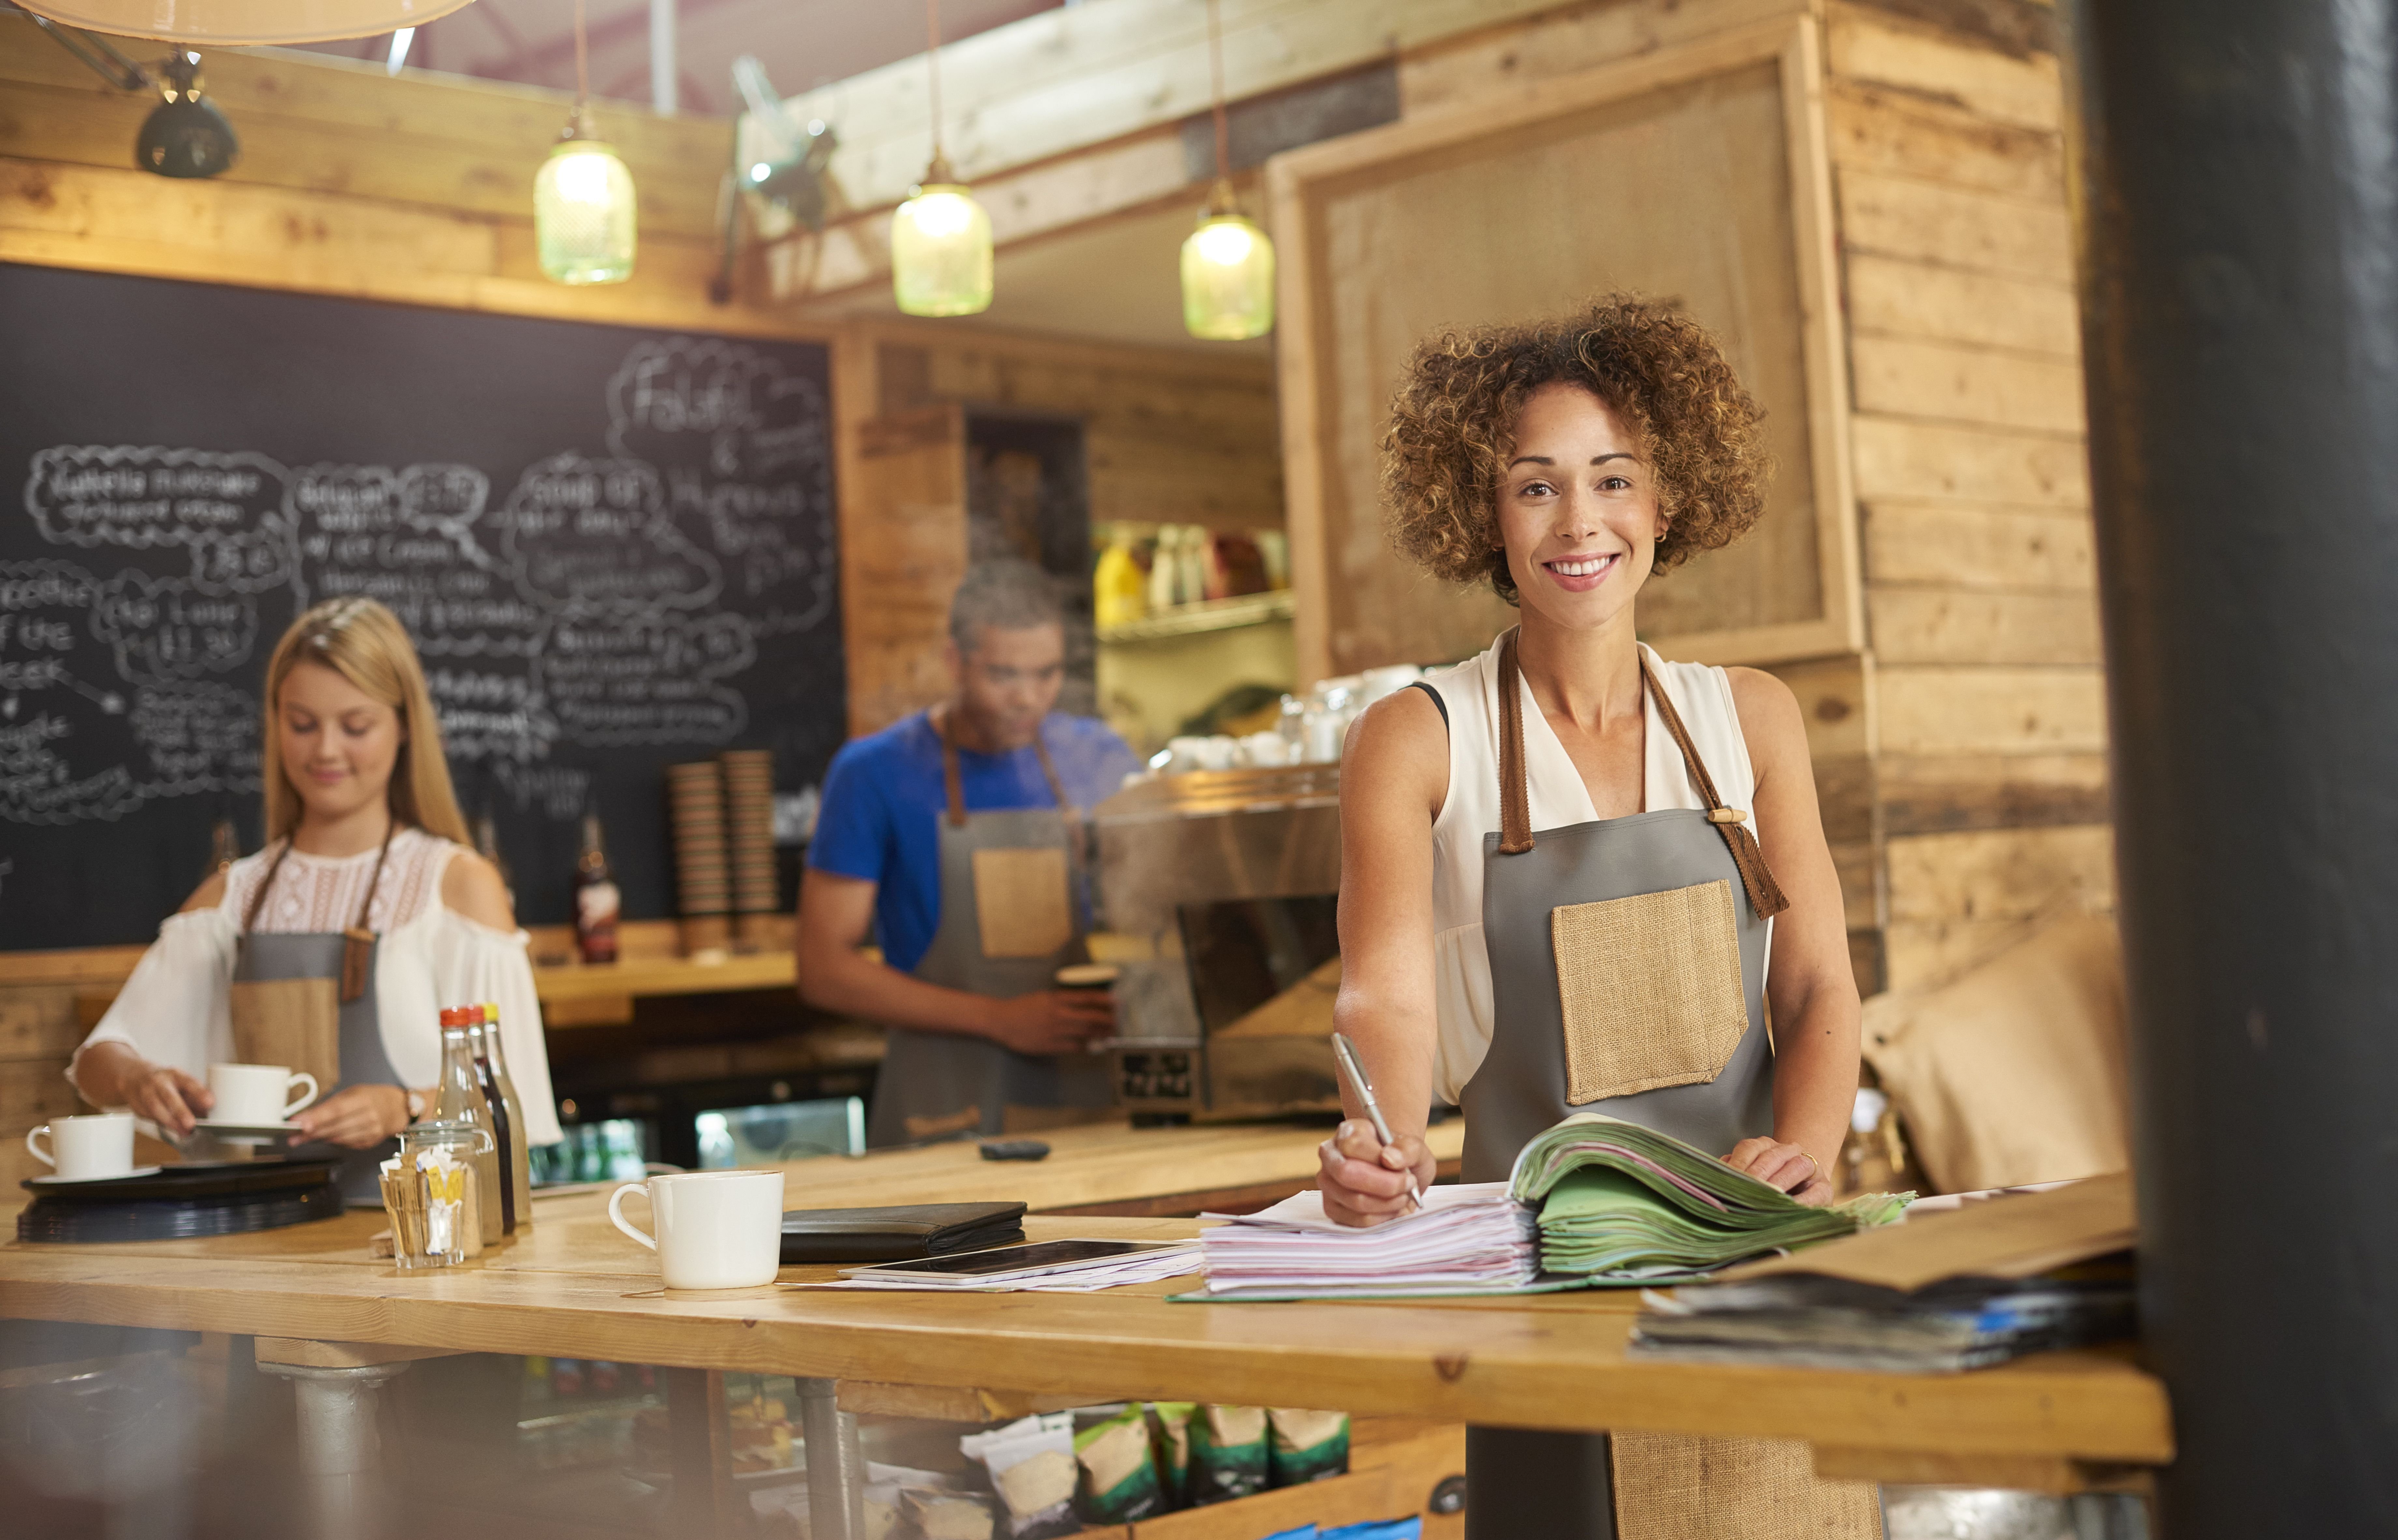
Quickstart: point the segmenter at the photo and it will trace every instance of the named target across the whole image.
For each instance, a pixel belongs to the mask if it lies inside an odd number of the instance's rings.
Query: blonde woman
[[[206,1072],[212,1062],[276,1062],[317,1071],[324,1095],[290,1120],[307,1143],[345,1151],[342,1185],[354,1201],[375,1196],[373,1169],[403,1128],[431,1107],[439,1067],[438,1009],[477,1001],[499,1003],[504,1047],[534,1144],[559,1139],[526,943],[497,871],[467,847],[422,665],[397,617],[371,599],[322,602],[299,617],[277,643],[266,670],[262,759],[266,847],[203,883],[144,954],[117,999],[79,1050],[68,1074],[88,1101],[129,1110],[180,1139],[213,1110]]]

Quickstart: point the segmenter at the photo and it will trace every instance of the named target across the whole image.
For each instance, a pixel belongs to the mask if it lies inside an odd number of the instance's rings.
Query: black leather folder
[[[779,1260],[785,1264],[855,1263],[922,1259],[1022,1242],[1026,1238],[1022,1224],[1026,1203],[981,1202],[786,1211],[783,1220]]]

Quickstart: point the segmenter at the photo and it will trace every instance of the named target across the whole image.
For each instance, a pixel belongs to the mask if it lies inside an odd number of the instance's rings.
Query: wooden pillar
[[[2101,591],[2110,675],[2122,904],[2132,1013],[2146,1348],[2172,1389],[2179,1456],[2160,1485],[2164,1533],[2176,1539],[2388,1533],[2398,1517],[2398,1336],[2389,1308],[2398,1267],[2398,1149],[2389,1112],[2398,1083],[2398,978],[2390,961],[2398,911],[2398,5],[2387,0],[2084,0],[2068,23],[2080,76],[2081,268]]]

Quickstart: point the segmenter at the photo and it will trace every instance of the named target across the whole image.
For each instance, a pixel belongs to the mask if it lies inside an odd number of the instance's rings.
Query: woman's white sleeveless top
[[[1435,1097],[1453,1105],[1483,1060],[1492,1035],[1490,971],[1482,928],[1485,834],[1500,830],[1498,645],[1426,681],[1447,709],[1449,752],[1448,791],[1434,828],[1434,913],[1437,1041],[1433,1087]],[[1753,804],[1755,777],[1725,669],[1706,665],[1665,662],[1644,644],[1643,649],[1726,804],[1750,813],[1749,829],[1757,832]],[[1520,682],[1530,826],[1539,831],[1594,821],[1598,817],[1584,783],[1526,684]],[[1644,811],[1704,807],[1674,741],[1645,693]]]

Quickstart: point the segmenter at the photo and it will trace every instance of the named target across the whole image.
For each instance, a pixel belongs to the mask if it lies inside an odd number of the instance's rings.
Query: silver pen
[[[1352,1041],[1345,1033],[1335,1031],[1331,1038],[1337,1066],[1362,1104],[1381,1141],[1386,1147],[1394,1143],[1395,1140]],[[1413,1171],[1410,1168],[1406,1173],[1410,1199],[1421,1208],[1421,1191]]]

